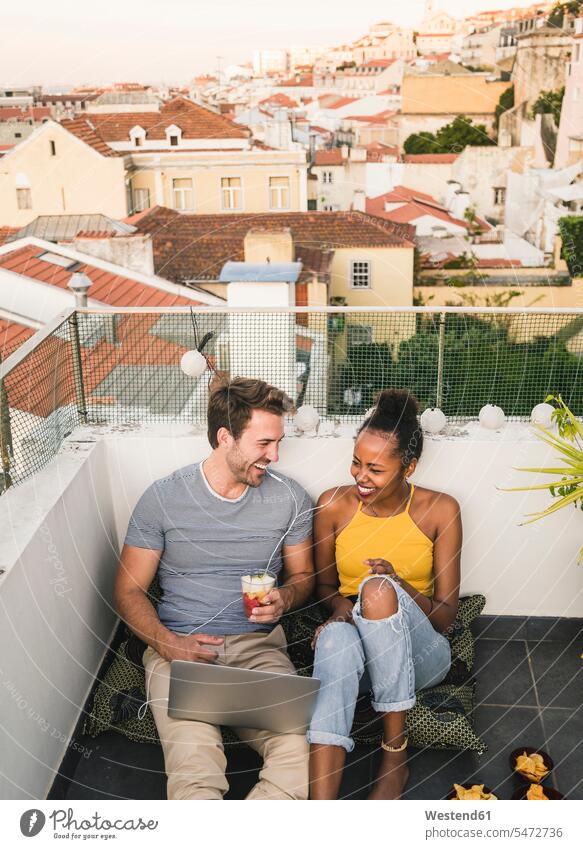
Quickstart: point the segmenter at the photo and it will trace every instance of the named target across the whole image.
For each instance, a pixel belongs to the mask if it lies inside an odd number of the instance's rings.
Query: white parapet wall
[[[54,779],[115,627],[112,593],[117,558],[132,509],[147,485],[177,468],[203,459],[210,451],[204,430],[186,424],[79,428],[68,438],[60,454],[42,472],[0,497],[0,532],[1,536],[0,617],[0,798],[44,798]],[[554,451],[539,441],[529,425],[512,423],[498,433],[487,431],[473,423],[427,439],[414,483],[450,493],[460,501],[463,520],[462,593],[481,592],[487,597],[487,614],[583,617],[583,567],[576,562],[583,539],[583,513],[569,508],[536,524],[520,528],[524,515],[542,508],[551,500],[547,493],[502,493],[498,488],[538,482],[541,478],[512,470],[517,466],[554,465]],[[277,469],[299,480],[315,499],[325,488],[351,482],[349,471],[354,427],[341,426],[332,434],[333,426],[326,422],[317,438],[295,437],[291,429],[282,444]]]
[[[577,563],[577,554],[583,543],[583,512],[569,508],[537,523],[521,527],[526,514],[542,509],[552,501],[548,492],[508,493],[497,489],[545,482],[545,477],[513,471],[513,467],[536,467],[556,464],[553,450],[540,442],[529,424],[509,423],[501,432],[491,432],[474,423],[450,429],[445,435],[426,437],[423,454],[412,482],[449,493],[460,501],[464,530],[462,561],[462,593],[482,592],[487,597],[486,614],[583,617],[583,566]],[[151,426],[121,433],[107,432],[106,439],[118,538],[121,545],[132,508],[147,485],[172,470],[203,459],[210,451],[204,430],[186,426]],[[335,436],[295,437],[290,433],[282,443],[277,469],[298,480],[315,500],[324,489],[351,481],[349,472],[355,427],[341,426]]]
[[[109,644],[117,621],[111,602],[118,553],[104,442],[70,442],[58,457],[37,475],[0,497],[0,568],[4,570],[0,582],[0,799],[45,798],[52,785]]]

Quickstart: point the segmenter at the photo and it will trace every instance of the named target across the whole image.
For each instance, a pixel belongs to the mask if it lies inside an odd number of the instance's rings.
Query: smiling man
[[[307,493],[294,481],[279,474],[275,479],[268,470],[278,459],[278,449],[284,434],[284,416],[294,406],[286,394],[262,381],[238,378],[220,383],[210,395],[208,414],[208,437],[213,450],[206,460],[180,469],[151,485],[139,500],[129,524],[116,581],[115,598],[119,615],[148,646],[143,656],[151,705],[164,751],[169,799],[221,799],[228,788],[220,727],[207,723],[169,718],[167,711],[171,659],[224,664],[277,672],[294,673],[279,620],[288,611],[303,604],[315,585],[312,552],[312,503]],[[308,794],[308,750],[304,735],[282,734],[237,728],[235,732],[264,758],[259,781],[247,798],[255,799],[306,799]],[[248,620],[243,607],[241,577],[266,570],[278,575],[278,583]],[[157,572],[163,596],[156,611],[146,593]]]

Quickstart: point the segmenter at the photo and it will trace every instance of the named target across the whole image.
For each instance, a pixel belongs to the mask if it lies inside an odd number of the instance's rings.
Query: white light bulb
[[[437,434],[445,428],[447,421],[445,414],[438,408],[428,408],[420,415],[420,422],[423,430],[432,434]]]
[[[507,420],[503,410],[499,407],[491,404],[487,404],[479,411],[479,422],[482,427],[493,430],[498,430],[502,428]]]
[[[183,372],[187,375],[194,378],[199,378],[204,373],[207,368],[207,362],[202,353],[197,350],[193,350],[185,352],[181,359],[180,365]]]
[[[531,413],[531,422],[546,428],[550,428],[553,424],[552,415],[555,409],[553,406],[547,403],[540,403],[534,407]]]
[[[301,432],[314,431],[318,425],[320,420],[320,417],[316,409],[310,405],[303,405],[298,409],[294,418],[294,427]]]

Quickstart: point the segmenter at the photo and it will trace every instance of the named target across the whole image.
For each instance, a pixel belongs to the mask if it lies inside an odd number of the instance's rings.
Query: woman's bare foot
[[[409,778],[409,770],[407,764],[407,750],[400,752],[389,752],[383,751],[383,756],[377,777],[374,784],[371,792],[368,798],[372,800],[393,800],[400,799],[401,795],[404,790]]]

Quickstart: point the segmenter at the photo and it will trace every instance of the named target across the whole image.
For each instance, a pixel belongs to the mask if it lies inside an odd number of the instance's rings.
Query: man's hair
[[[251,419],[253,410],[263,410],[281,416],[294,410],[294,403],[285,392],[260,380],[237,377],[231,380],[221,380],[211,392],[208,407],[208,439],[213,449],[218,446],[217,433],[221,427],[227,428],[235,440],[238,440]]]

